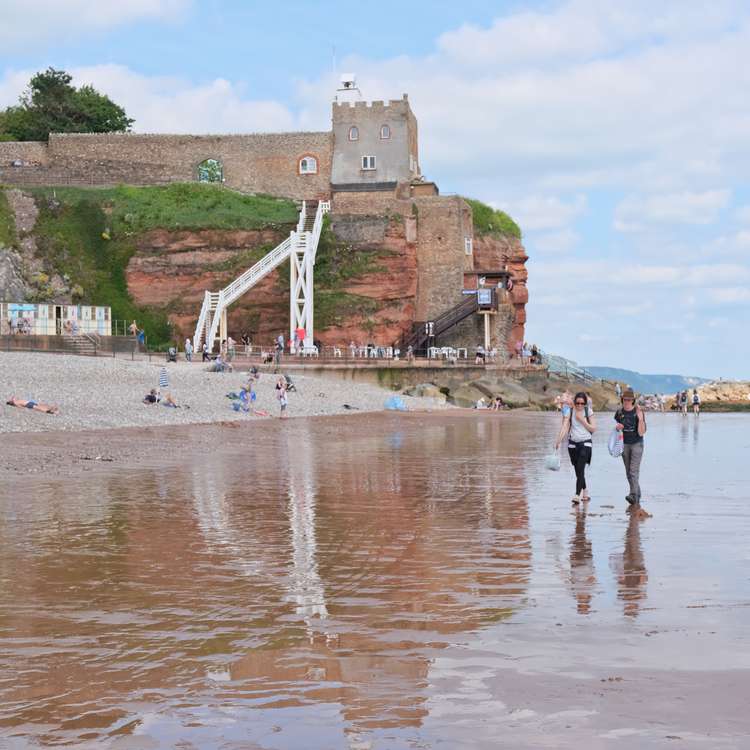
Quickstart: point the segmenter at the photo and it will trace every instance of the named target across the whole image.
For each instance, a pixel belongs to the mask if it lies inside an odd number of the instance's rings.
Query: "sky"
[[[125,107],[138,132],[223,133],[328,129],[337,73],[354,71],[366,100],[398,98],[406,91],[419,122],[421,168],[442,191],[475,197],[509,212],[522,228],[528,260],[530,301],[527,310],[527,340],[582,364],[709,377],[750,378],[750,4],[741,0],[618,0],[506,1],[380,0],[377,4],[289,0],[278,4],[248,0],[130,0],[120,3],[94,3],[89,0],[0,0],[0,107],[15,103],[33,73],[51,66],[71,71],[77,84],[90,83]]]

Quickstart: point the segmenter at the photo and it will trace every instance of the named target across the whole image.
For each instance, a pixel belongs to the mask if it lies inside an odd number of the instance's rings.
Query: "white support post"
[[[313,288],[314,274],[312,257],[310,252],[305,252],[304,262],[305,264],[305,310],[306,314],[305,327],[306,335],[305,346],[313,346],[313,335],[314,331],[313,326],[314,299],[313,298],[314,292]]]
[[[295,259],[295,251],[293,245],[290,255],[290,333],[289,340],[294,341],[297,324],[296,316],[295,291],[297,283],[297,269]],[[295,232],[291,232],[290,238],[293,244]]]

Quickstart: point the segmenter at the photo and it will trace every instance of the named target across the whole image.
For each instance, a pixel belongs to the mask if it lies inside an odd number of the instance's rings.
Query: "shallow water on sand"
[[[558,474],[542,468],[559,423],[553,414],[467,414],[462,416],[377,415],[327,420],[293,420],[266,432],[227,429],[228,450],[203,453],[199,427],[186,442],[184,459],[175,465],[49,481],[29,480],[0,488],[0,748],[49,746],[141,748],[490,748],[502,737],[508,747],[658,747],[676,736],[687,747],[746,747],[750,721],[742,709],[750,682],[750,565],[747,457],[750,453],[750,417],[742,415],[651,415],[641,478],[645,505],[654,517],[638,523],[625,514],[623,465],[605,452],[611,415],[601,415],[589,481],[593,499],[587,511],[570,509],[574,480],[567,460]]]

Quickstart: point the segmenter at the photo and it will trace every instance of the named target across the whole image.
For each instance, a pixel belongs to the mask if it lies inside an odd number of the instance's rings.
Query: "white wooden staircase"
[[[217,339],[224,341],[227,337],[227,308],[287,259],[291,259],[290,282],[290,339],[299,327],[306,330],[305,345],[312,345],[313,327],[313,271],[318,243],[322,229],[323,217],[330,209],[330,201],[303,201],[297,228],[287,238],[249,269],[223,289],[217,292],[206,291],[193,340],[194,351],[199,352],[203,341],[207,343],[209,351],[213,351]]]

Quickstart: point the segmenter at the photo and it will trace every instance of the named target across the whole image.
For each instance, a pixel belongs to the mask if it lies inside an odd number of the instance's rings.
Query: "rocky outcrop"
[[[697,389],[702,402],[702,408],[709,411],[714,410],[750,410],[750,381],[717,381],[702,385]],[[689,391],[689,405],[691,402],[692,391]]]
[[[17,189],[9,189],[4,193],[13,216],[17,238],[17,251],[6,250],[0,253],[0,297],[9,301],[29,301],[33,300],[61,302],[70,302],[70,290],[66,280],[59,275],[46,273],[45,263],[38,251],[36,238],[33,233],[40,212],[32,195]]]
[[[22,263],[20,255],[12,249],[8,248],[0,247],[0,300],[17,301],[21,301],[26,300],[29,290],[22,273]]]
[[[556,396],[564,392],[586,391],[591,397],[596,411],[612,411],[618,407],[613,385],[605,382],[585,383],[543,371],[521,374],[487,371],[482,376],[467,380],[459,374],[447,369],[442,372],[439,380],[414,386],[406,390],[407,395],[433,395],[435,389],[445,395],[449,404],[472,409],[481,398],[488,405],[496,396],[500,396],[509,408],[530,408],[540,410],[556,410]]]

